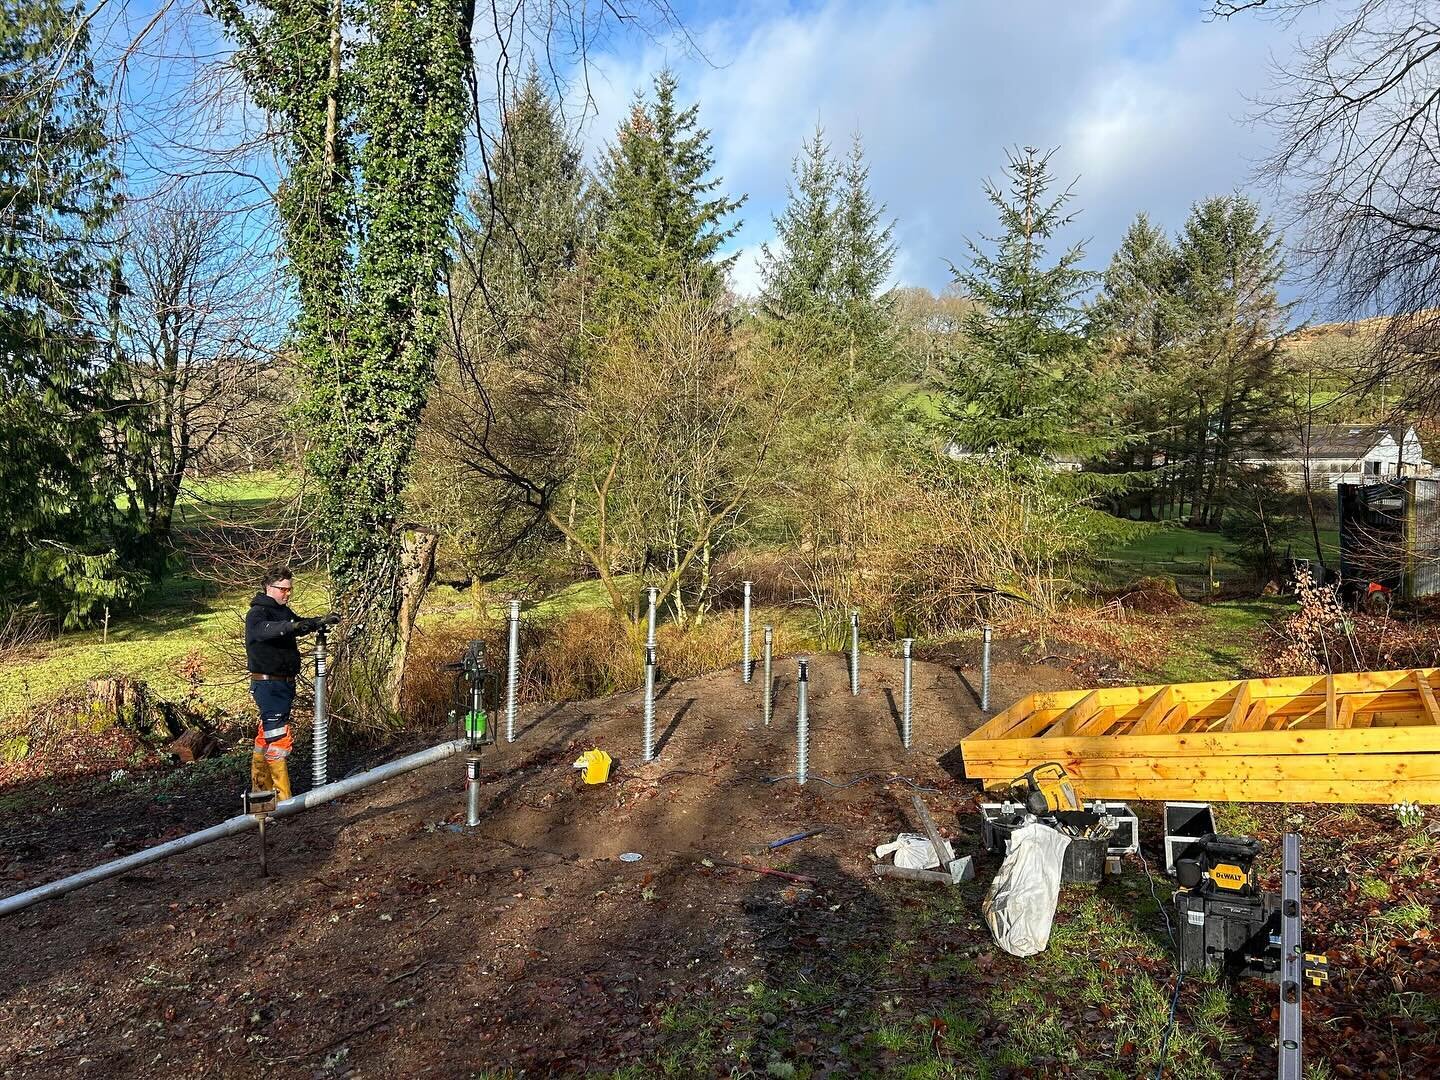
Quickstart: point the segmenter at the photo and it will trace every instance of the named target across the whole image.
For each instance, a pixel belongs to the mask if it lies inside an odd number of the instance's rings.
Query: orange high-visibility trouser
[[[252,755],[251,784],[252,790],[274,790],[282,801],[291,797],[291,789],[286,760],[293,748],[293,738],[289,723],[290,708],[294,695],[294,685],[277,681],[253,680],[251,693],[256,699],[260,714]]]

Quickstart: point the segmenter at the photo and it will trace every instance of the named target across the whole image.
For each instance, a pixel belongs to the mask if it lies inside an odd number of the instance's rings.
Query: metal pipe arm
[[[29,890],[0,899],[0,916],[15,913],[43,900],[58,897],[85,886],[112,878],[191,849],[255,828],[258,822],[256,815],[241,814],[215,825]],[[452,756],[466,749],[466,740],[454,740],[395,760],[354,776],[316,788],[279,803],[271,816],[282,817],[294,815],[385,780]]]

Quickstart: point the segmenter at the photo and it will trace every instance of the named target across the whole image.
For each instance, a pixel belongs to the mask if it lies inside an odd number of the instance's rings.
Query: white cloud
[[[1109,0],[1103,3],[950,3],[915,0],[828,0],[805,6],[760,5],[690,27],[711,62],[652,46],[630,54],[598,59],[607,77],[595,87],[600,116],[586,134],[592,147],[609,137],[636,87],[667,62],[680,73],[683,98],[699,101],[701,122],[712,131],[718,171],[730,193],[749,192],[744,227],[732,245],[744,250],[735,275],[737,289],[754,291],[757,248],[773,234],[770,218],[783,201],[791,160],[818,119],[839,149],[857,129],[865,138],[875,192],[897,219],[897,278],[907,283],[940,287],[949,278],[945,260],[963,258],[965,237],[993,230],[994,217],[979,188],[983,177],[998,177],[1007,145],[1061,146],[1054,165],[1062,183],[1079,174],[1074,205],[1084,212],[1070,240],[1091,237],[1091,263],[1103,265],[1128,221],[1142,208],[1173,230],[1196,198],[1245,186],[1252,159],[1262,151],[1264,134],[1241,122],[1247,102],[1265,83],[1267,51],[1281,42],[1274,24],[1259,21],[1203,22],[1192,5],[1171,7],[1144,0]]]

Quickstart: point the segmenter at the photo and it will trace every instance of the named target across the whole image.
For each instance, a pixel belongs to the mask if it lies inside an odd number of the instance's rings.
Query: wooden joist
[[[1423,707],[1430,719],[1431,723],[1440,724],[1440,705],[1437,704],[1434,692],[1424,672],[1417,670],[1412,673],[1417,686]]]
[[[1144,711],[1131,729],[1132,734],[1157,733],[1162,730],[1165,719],[1176,703],[1176,697],[1173,686],[1166,686],[1160,690],[1146,703]]]
[[[1251,691],[1248,683],[1241,683],[1236,691],[1233,703],[1220,725],[1226,731],[1238,730],[1248,714],[1251,702]],[[1212,729],[1217,725],[1211,724]]]
[[[1100,691],[1091,692],[1062,713],[1053,721],[1043,737],[1048,738],[1080,734],[1085,723],[1104,707],[1100,700]]]
[[[1013,705],[962,741],[966,774],[992,785],[1003,785],[1043,761],[1059,760],[1075,779],[1082,795],[1105,798],[1226,799],[1265,801],[1397,802],[1440,803],[1440,709],[1432,683],[1436,669],[1034,693]]]

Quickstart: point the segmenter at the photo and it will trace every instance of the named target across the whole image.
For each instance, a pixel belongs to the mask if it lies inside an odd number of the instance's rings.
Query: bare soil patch
[[[947,772],[957,740],[980,722],[966,656],[915,664],[914,749],[903,751],[898,732],[900,661],[866,657],[859,698],[851,698],[843,657],[819,656],[811,667],[811,783],[772,779],[795,772],[794,663],[779,662],[774,723],[760,725],[760,685],[742,686],[737,668],[661,686],[659,760],[640,764],[640,695],[524,710],[517,741],[486,752],[482,826],[464,829],[461,761],[442,763],[272,828],[270,878],[258,878],[254,836],[234,838],[8,918],[0,942],[0,1076],[354,1077],[603,1074],[728,1075],[733,1068],[785,1075],[879,1075],[928,1054],[983,1062],[1016,1042],[1014,1015],[992,1006],[1039,969],[995,951],[978,913],[995,861],[982,858],[979,882],[952,892],[873,879],[869,850],[909,828],[911,786],[920,786],[942,831],[974,853],[976,787]],[[60,803],[48,821],[0,837],[0,874],[14,891],[216,819],[233,807],[234,784],[217,783],[215,795],[157,805]],[[1066,1045],[1097,1060],[1136,1061],[1138,1038],[1055,976],[1046,1008],[1063,1017]],[[1271,996],[1263,986],[1230,1007],[1239,1040],[1207,1049],[1225,1076],[1273,1075]],[[1064,958],[1084,953],[1081,912],[1123,922],[1147,901],[1140,874],[1062,903],[1061,922],[1073,924]],[[1077,684],[1063,667],[1028,664],[1001,647],[991,688],[997,708],[1032,690]],[[1144,944],[1133,972],[1168,987],[1158,912],[1150,909],[1124,931]],[[977,1076],[1069,1075],[1068,1051],[1027,1043],[1030,1064],[987,1065]],[[1411,992],[1435,993],[1435,962],[1408,944],[1396,948]],[[586,787],[570,763],[592,745],[616,757],[609,784]],[[1314,1029],[1320,1054],[1365,1020],[1357,1008],[1342,1025]],[[814,889],[704,859],[780,869],[815,878]],[[1420,1063],[1428,1028],[1422,1016],[1413,1053],[1397,1047],[1387,1069]],[[817,827],[824,835],[769,853],[768,841]],[[1199,1008],[1204,987],[1186,989],[1181,1015]],[[1339,888],[1329,871],[1309,876],[1322,890]],[[1394,971],[1376,970],[1370,991]]]

